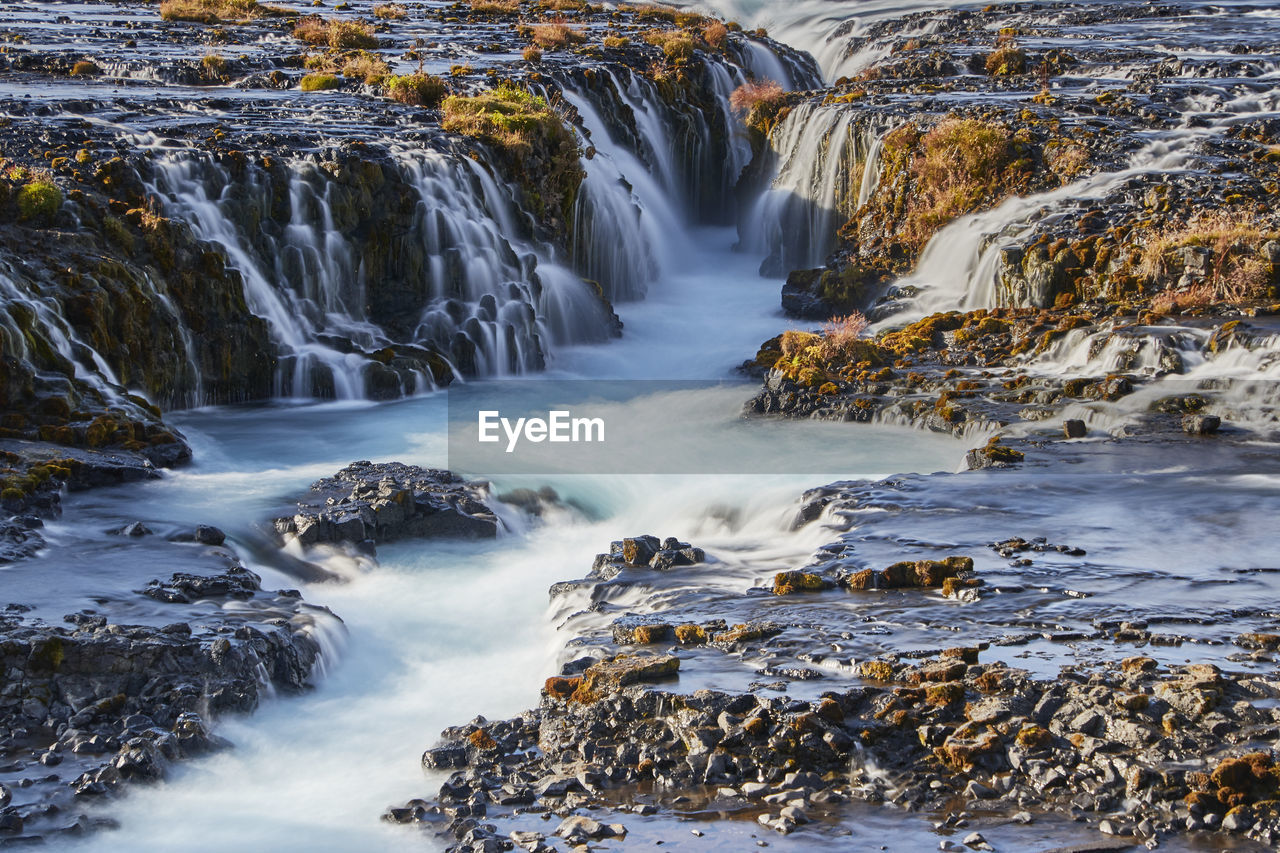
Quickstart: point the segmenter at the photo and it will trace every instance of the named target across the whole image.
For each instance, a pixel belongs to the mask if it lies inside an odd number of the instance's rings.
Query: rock
[[[1193,414],[1182,417],[1182,430],[1192,436],[1205,436],[1212,435],[1218,432],[1221,426],[1221,417],[1214,415]]]
[[[678,673],[680,660],[673,656],[637,655],[633,656],[621,656],[594,664],[586,670],[582,678],[582,691],[595,696],[607,695],[629,685],[657,681],[673,677]]]
[[[1064,421],[1064,433],[1067,439],[1071,439],[1084,438],[1087,434],[1087,426],[1083,420],[1073,419],[1068,419]]]
[[[437,537],[488,538],[497,535],[497,516],[481,500],[486,494],[482,486],[466,483],[452,473],[397,463],[376,464],[361,460],[312,485],[309,502],[300,502],[293,515],[277,517],[272,524],[277,535],[286,540],[295,539],[303,544],[386,542],[400,539]]]

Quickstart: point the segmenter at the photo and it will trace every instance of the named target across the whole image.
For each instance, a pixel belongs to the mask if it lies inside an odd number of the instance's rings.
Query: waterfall
[[[858,111],[841,104],[824,105],[810,102],[798,106],[773,132],[769,142],[780,166],[769,189],[757,202],[741,226],[744,242],[767,249],[768,255],[762,267],[762,274],[777,276],[798,269],[812,268],[821,265],[836,245],[837,231],[869,196],[868,179],[878,180],[878,173],[869,165],[878,158],[880,139],[886,129],[868,122]]]
[[[0,264],[0,354],[25,366],[37,377],[71,376],[99,393],[107,401],[114,401],[120,398],[119,381],[111,368],[99,353],[79,339],[62,314],[61,307],[53,298],[40,295],[37,285],[25,287],[19,284],[16,272],[6,264]]]

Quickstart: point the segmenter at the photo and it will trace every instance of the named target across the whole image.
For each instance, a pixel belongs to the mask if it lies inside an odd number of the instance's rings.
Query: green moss
[[[831,585],[817,574],[796,571],[780,572],[775,577],[772,592],[776,595],[788,595],[800,592],[822,591]]]
[[[299,83],[301,91],[308,92],[330,90],[339,88],[341,84],[340,80],[336,75],[325,73],[312,73],[304,76]]]
[[[27,183],[16,193],[20,219],[24,221],[49,221],[56,215],[61,206],[63,199],[62,191],[50,181],[36,179]]]

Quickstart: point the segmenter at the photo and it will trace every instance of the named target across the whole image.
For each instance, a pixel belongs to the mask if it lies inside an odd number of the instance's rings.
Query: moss
[[[992,76],[1007,76],[1025,73],[1027,65],[1027,57],[1024,50],[1014,45],[1006,45],[998,48],[989,55],[984,64],[986,72]]]
[[[1038,725],[1028,724],[1021,728],[1015,738],[1015,742],[1024,749],[1031,751],[1049,747],[1053,741],[1052,733]]]
[[[312,73],[304,76],[301,80],[299,85],[301,90],[305,92],[309,92],[331,90],[339,88],[341,83],[338,77],[332,74],[324,73]]]
[[[573,696],[580,687],[583,679],[579,677],[566,678],[562,677],[552,677],[547,679],[544,684],[544,691],[549,695],[559,699],[566,700]]]
[[[37,179],[27,183],[19,189],[16,198],[21,221],[46,222],[51,221],[60,209],[63,199],[62,191],[50,181]]]
[[[65,659],[65,648],[63,640],[58,637],[54,636],[45,638],[33,642],[30,655],[30,660],[35,668],[43,670],[58,671]]]
[[[708,638],[707,633],[702,627],[696,624],[689,623],[680,625],[675,628],[676,641],[683,645],[701,645],[706,643]]]
[[[636,644],[649,645],[668,639],[671,635],[671,627],[665,623],[638,626],[632,630],[632,642]]]
[[[475,96],[449,96],[442,103],[445,130],[476,138],[492,146],[503,159],[505,167],[522,188],[527,204],[539,218],[558,234],[565,235],[572,220],[572,210],[584,176],[579,163],[580,151],[575,137],[558,111],[542,97],[509,83],[503,83]]]
[[[862,679],[887,682],[893,680],[893,666],[889,663],[884,661],[874,660],[872,661],[864,661],[859,666],[859,674]]]
[[[497,744],[484,728],[480,728],[471,733],[467,738],[468,742],[479,750],[486,751],[492,751],[498,748]]]
[[[952,681],[928,686],[925,691],[925,700],[928,705],[942,707],[957,705],[963,701],[965,693],[964,685],[957,681]]]
[[[831,584],[820,576],[816,574],[797,571],[788,571],[776,574],[772,589],[773,595],[788,595],[803,592],[821,591],[830,588]]]

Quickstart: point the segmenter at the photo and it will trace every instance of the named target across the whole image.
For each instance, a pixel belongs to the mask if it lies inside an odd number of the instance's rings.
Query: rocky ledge
[[[161,602],[213,605],[215,618],[197,618],[160,626],[116,624],[100,613],[84,611],[66,616],[69,628],[27,616],[23,605],[10,605],[0,616],[0,664],[7,675],[0,693],[0,752],[11,786],[0,786],[0,843],[34,842],[63,833],[79,834],[110,822],[84,813],[97,799],[118,793],[125,784],[162,779],[170,762],[228,745],[209,730],[220,714],[252,712],[267,693],[306,691],[320,653],[319,624],[338,621],[327,610],[305,604],[296,591],[264,592],[259,577],[245,568],[229,552],[219,549],[227,568],[218,575],[176,574],[168,580],[155,579],[140,593]],[[230,598],[244,603],[232,615],[222,607]]]
[[[286,541],[296,541],[304,545],[350,543],[371,545],[406,538],[445,536],[479,538],[496,536],[499,521],[491,509],[482,502],[488,491],[482,484],[469,483],[451,472],[402,464],[359,461],[313,484],[307,502],[299,502],[295,513],[274,519],[275,532]]]

